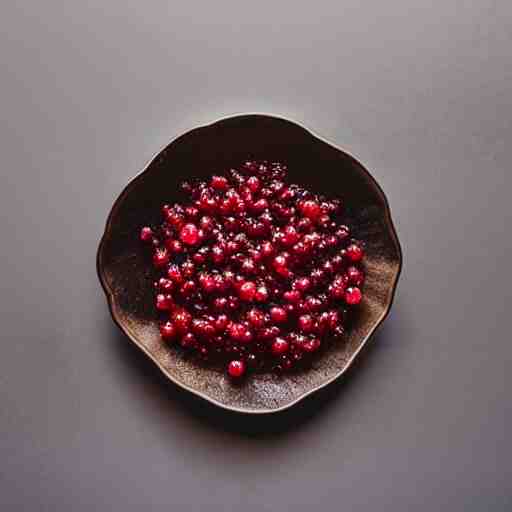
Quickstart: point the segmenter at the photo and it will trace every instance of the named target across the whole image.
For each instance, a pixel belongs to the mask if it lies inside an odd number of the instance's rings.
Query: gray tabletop
[[[511,253],[512,13],[510,1],[412,1],[260,2],[123,2],[119,1],[47,2],[2,2],[0,9],[0,132],[1,333],[0,358],[0,509],[8,511],[124,511],[128,510],[243,511],[340,511],[507,511],[512,507],[510,432],[512,410],[510,404],[512,345],[509,332],[512,279],[509,270]],[[214,408],[177,390],[113,327],[95,272],[95,251],[111,204],[128,180],[171,138],[195,126],[234,112],[261,111],[290,117],[352,152],[368,167],[387,193],[404,251],[404,268],[393,311],[355,368],[340,383],[287,413],[272,419],[250,419],[218,413]]]

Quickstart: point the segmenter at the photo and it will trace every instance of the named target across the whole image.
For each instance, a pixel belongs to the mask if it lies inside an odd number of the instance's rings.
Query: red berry
[[[216,288],[216,284],[213,276],[209,274],[203,273],[199,275],[198,279],[199,283],[203,290],[207,293],[212,293],[214,292]]]
[[[329,327],[332,331],[333,330],[340,325],[340,318],[339,313],[335,310],[331,310],[327,312],[329,321]]]
[[[347,239],[345,238],[348,238],[350,234],[350,231],[348,227],[343,225],[336,230],[335,234],[341,242],[342,241]]]
[[[187,206],[189,207],[185,208],[185,213],[188,218],[192,220],[194,220],[198,217],[199,213],[199,211],[196,207],[192,206]]]
[[[203,194],[200,198],[197,204],[199,210],[208,214],[212,214],[216,212],[217,206],[217,204],[214,198],[210,197],[206,194]]]
[[[156,297],[156,308],[161,311],[166,311],[171,309],[173,305],[173,301],[171,296],[170,295],[158,294]]]
[[[181,295],[184,297],[189,297],[193,295],[197,288],[196,284],[194,280],[188,280],[181,286],[180,291]]]
[[[184,225],[180,232],[180,240],[184,243],[188,245],[195,245],[199,242],[198,227],[194,224],[191,223]]]
[[[181,333],[185,333],[188,329],[192,319],[191,315],[184,309],[180,309],[175,311],[172,315],[172,320],[177,330]]]
[[[256,287],[255,283],[251,281],[248,281],[243,283],[240,287],[239,291],[239,295],[242,300],[247,302],[251,302],[254,300],[256,291]]]
[[[256,308],[252,308],[254,309],[249,310],[247,314],[247,319],[251,324],[253,326],[256,328],[262,327],[264,325],[265,321],[265,317],[262,311]]]
[[[215,285],[215,290],[219,293],[224,293],[228,290],[229,286],[229,285],[225,278],[221,275],[217,274],[213,276],[213,280]]]
[[[362,294],[359,288],[357,287],[348,287],[345,293],[345,300],[347,304],[352,305],[356,305],[360,303],[362,298]]]
[[[311,296],[307,297],[306,300],[306,311],[308,311],[312,313],[316,311],[320,311],[324,305],[324,303],[319,297],[315,297],[311,295]]]
[[[148,242],[152,240],[153,238],[153,232],[151,228],[149,227],[143,227],[141,230],[140,235],[140,239],[145,242]]]
[[[171,253],[176,254],[180,254],[184,251],[183,245],[179,240],[169,239],[167,239],[165,243],[167,248]]]
[[[237,310],[240,306],[240,302],[238,298],[238,297],[233,296],[229,296],[227,300],[227,308],[228,310],[233,312]]]
[[[225,257],[225,253],[223,249],[218,245],[214,245],[211,250],[211,256],[212,260],[215,264],[219,265],[223,262]]]
[[[200,250],[192,255],[192,259],[194,263],[198,265],[202,265],[206,261],[207,257],[207,252]]]
[[[164,292],[169,293],[171,292],[174,287],[173,282],[169,279],[163,278],[163,277],[159,279],[158,284],[158,288]]]
[[[223,311],[227,309],[228,305],[228,299],[224,297],[216,297],[213,302],[213,306],[216,311]]]
[[[347,257],[353,262],[360,262],[364,255],[364,252],[361,246],[355,243],[354,243],[350,245],[349,245],[346,250]]]
[[[254,300],[258,302],[266,302],[269,296],[269,294],[268,290],[266,286],[262,285],[263,286],[258,286],[255,292],[254,296]]]
[[[301,292],[306,292],[311,286],[311,282],[309,278],[305,277],[302,277],[295,280],[292,285],[293,289],[297,290]]]
[[[279,337],[277,337],[273,342],[271,348],[272,354],[277,356],[285,353],[288,352],[289,348],[289,344],[287,340],[283,338]]]
[[[317,220],[322,213],[320,206],[318,203],[312,200],[308,200],[300,203],[300,209],[303,215],[308,218],[312,220]]]
[[[153,262],[155,267],[160,268],[166,266],[169,262],[169,255],[166,249],[157,249],[154,254],[153,258]]]
[[[356,267],[352,266],[347,269],[347,277],[348,283],[359,287],[363,284],[364,280],[364,276],[363,272]]]
[[[190,260],[186,260],[181,266],[181,271],[183,276],[187,278],[193,277],[193,276],[195,272],[195,264]]]
[[[309,353],[317,351],[320,347],[321,343],[319,339],[317,338],[311,338],[306,341],[302,344],[302,348],[304,351]]]
[[[313,318],[309,315],[303,315],[299,317],[298,322],[299,329],[304,333],[310,333],[314,330],[315,326],[315,324]]]
[[[292,274],[288,267],[289,255],[286,253],[282,253],[274,258],[273,263],[273,267],[276,272],[283,277],[291,277]]]
[[[261,244],[261,250],[263,257],[267,258],[273,255],[274,251],[274,248],[271,242],[267,241]]]
[[[180,342],[183,348],[192,348],[196,346],[197,344],[197,340],[193,333],[189,332],[183,335]]]
[[[264,198],[260,198],[252,203],[251,208],[252,211],[256,213],[260,213],[267,209],[269,205],[268,201]],[[262,220],[263,222],[263,219],[259,219]]]
[[[168,276],[170,280],[177,284],[181,284],[183,281],[183,276],[180,269],[176,264],[173,264],[169,266],[168,272]]]
[[[285,309],[281,307],[272,307],[270,311],[271,318],[273,322],[278,323],[284,323],[287,321],[288,315]]]
[[[332,283],[328,288],[330,296],[335,299],[340,299],[344,297],[345,291],[346,286],[344,281],[342,278],[338,277]]]
[[[220,190],[222,191],[227,189],[229,185],[228,179],[222,176],[213,176],[210,183],[210,186],[216,190]]]
[[[249,258],[247,258],[243,260],[241,267],[242,272],[246,274],[254,274],[256,271],[256,265],[253,259]]]
[[[288,225],[284,230],[284,234],[281,240],[283,244],[287,246],[291,246],[298,242],[300,238],[300,236],[294,226]]]
[[[287,291],[283,293],[283,299],[289,302],[296,303],[300,301],[302,297],[301,292],[297,290],[290,290],[292,291]]]
[[[255,176],[252,176],[247,179],[246,183],[251,192],[256,193],[260,188],[261,184],[259,178]]]
[[[224,332],[228,324],[228,319],[227,315],[223,314],[220,314],[216,319],[214,325],[217,332]]]
[[[308,233],[313,229],[314,225],[311,219],[307,217],[305,217],[300,219],[297,225],[298,230],[304,233]]]
[[[177,334],[177,331],[175,327],[172,323],[168,321],[160,326],[160,331],[161,337],[165,340],[171,340],[175,338]]]
[[[318,330],[320,334],[325,334],[330,328],[330,320],[329,313],[325,312],[324,312],[319,315],[318,320]]]
[[[244,343],[248,343],[253,340],[253,335],[250,329],[243,324],[239,323],[234,323],[228,327],[230,337],[234,340]]]
[[[246,368],[245,363],[241,360],[233,360],[229,362],[227,369],[229,376],[235,379],[241,378],[244,374],[246,370]]]

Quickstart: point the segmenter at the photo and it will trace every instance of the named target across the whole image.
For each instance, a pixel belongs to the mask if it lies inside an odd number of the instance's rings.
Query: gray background
[[[100,511],[148,510],[221,511],[239,510],[354,511],[503,511],[512,509],[510,442],[505,437],[511,426],[512,346],[509,331],[512,278],[510,224],[512,105],[512,8],[509,1],[412,1],[260,2],[76,1],[6,2],[0,5],[0,154],[1,276],[0,415],[0,502],[2,510]],[[291,117],[352,152],[371,170],[388,195],[404,251],[405,265],[392,313],[356,367],[342,382],[287,414],[266,421],[227,416],[175,390],[114,328],[95,274],[95,251],[111,204],[126,183],[162,145],[183,131],[229,113],[263,111]]]

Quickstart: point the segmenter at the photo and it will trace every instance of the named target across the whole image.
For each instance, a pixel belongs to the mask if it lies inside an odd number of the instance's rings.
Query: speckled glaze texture
[[[322,140],[297,124],[281,118],[257,114],[249,114],[227,118],[193,130],[177,138],[156,156],[142,173],[129,183],[112,208],[98,251],[97,265],[99,278],[105,291],[113,319],[129,338],[152,359],[164,374],[177,385],[224,408],[247,413],[270,413],[285,409],[341,376],[389,312],[402,265],[401,249],[393,226],[387,201],[381,189],[361,164],[345,152]],[[343,198],[353,235],[366,241],[366,278],[364,299],[357,311],[345,342],[338,342],[318,357],[310,369],[280,377],[273,374],[252,375],[240,385],[233,385],[222,371],[204,367],[175,349],[167,347],[161,342],[154,306],[153,271],[147,252],[137,237],[142,224],[158,222],[161,204],[183,199],[178,184],[188,177],[205,177],[241,163],[247,159],[272,160],[288,163],[290,180],[325,195]]]

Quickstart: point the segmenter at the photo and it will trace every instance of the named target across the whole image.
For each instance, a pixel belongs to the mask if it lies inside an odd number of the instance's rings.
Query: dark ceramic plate
[[[223,408],[249,413],[271,413],[287,408],[341,376],[351,364],[377,327],[389,313],[401,267],[401,251],[386,199],[380,187],[360,163],[342,150],[322,140],[297,124],[281,118],[251,114],[227,118],[193,130],[177,138],[156,156],[142,173],[130,182],[115,203],[110,213],[98,252],[97,264],[99,277],[105,291],[114,321],[124,332],[160,369],[175,384]],[[367,241],[365,296],[345,343],[338,343],[321,355],[307,371],[282,377],[266,374],[252,376],[240,386],[232,385],[222,371],[201,367],[175,350],[165,347],[161,342],[155,314],[152,269],[137,237],[141,224],[155,223],[159,220],[161,204],[180,199],[179,184],[184,178],[205,176],[241,163],[249,158],[282,161],[289,165],[291,180],[332,197],[344,198],[353,235]]]

